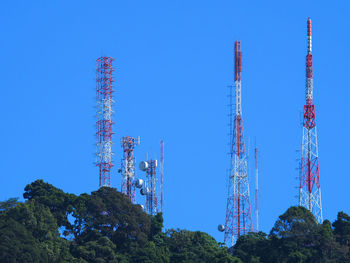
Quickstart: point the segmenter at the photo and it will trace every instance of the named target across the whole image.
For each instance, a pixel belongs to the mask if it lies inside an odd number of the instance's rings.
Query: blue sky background
[[[314,87],[314,101],[316,105],[323,208],[324,217],[333,220],[340,209],[350,214],[348,157],[349,141],[349,99],[348,74],[350,55],[348,1],[267,1],[88,1],[20,1],[6,0],[0,2],[0,22],[1,130],[0,172],[2,180],[0,187],[0,201],[12,197],[21,197],[26,184],[41,178],[68,192],[78,194],[98,189],[98,169],[94,166],[95,100],[95,59],[102,55],[113,56],[115,60],[115,164],[119,166],[121,156],[120,139],[124,135],[141,136],[141,144],[135,152],[138,161],[142,160],[152,148],[153,156],[159,157],[159,140],[165,139],[165,227],[206,231],[222,242],[224,234],[217,232],[217,225],[225,221],[227,169],[228,165],[228,130],[227,85],[233,84],[233,45],[235,40],[241,40],[243,57],[242,85],[244,130],[246,139],[250,141],[250,152],[252,157],[254,137],[260,150],[260,226],[263,231],[269,231],[275,221],[289,206],[297,204],[297,161],[302,137],[301,116],[305,95],[306,22],[309,15],[313,22]],[[112,185],[120,189],[120,174],[113,170]]]

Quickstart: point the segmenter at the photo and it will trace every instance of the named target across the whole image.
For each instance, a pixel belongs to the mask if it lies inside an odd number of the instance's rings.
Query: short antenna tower
[[[144,186],[141,190],[141,194],[146,196],[146,201],[145,210],[148,214],[152,215],[156,215],[159,211],[158,206],[157,185],[156,169],[157,167],[157,162],[158,161],[151,158],[147,161],[142,161],[140,164],[140,170],[146,172],[146,178]]]
[[[132,203],[136,205],[136,195],[135,188],[136,184],[135,179],[136,172],[135,165],[136,162],[134,154],[134,149],[136,145],[139,145],[139,139],[140,138],[136,139],[130,136],[126,136],[121,139],[121,144],[123,151],[123,158],[121,162],[122,184],[122,193],[123,193],[128,196]]]

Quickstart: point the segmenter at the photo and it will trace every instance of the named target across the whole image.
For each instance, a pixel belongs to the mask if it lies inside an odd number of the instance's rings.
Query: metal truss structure
[[[146,194],[146,206],[145,208],[147,213],[151,215],[156,215],[158,212],[158,207],[157,186],[157,179],[156,174],[157,160],[153,160],[151,157],[151,159],[147,161],[148,167],[146,171],[146,176],[145,189],[147,189]]]
[[[163,212],[163,186],[164,168],[164,142],[165,141],[161,140],[160,145],[160,212]]]
[[[309,18],[307,22],[308,51],[306,58],[306,104],[304,105],[303,124],[302,153],[300,165],[300,176],[299,199],[299,205],[303,206],[313,213],[318,223],[323,223],[321,196],[321,190],[319,170],[318,148],[317,137],[315,107],[313,103],[313,87],[312,42],[311,19]]]
[[[96,136],[97,134],[97,160],[96,164],[99,168],[99,186],[105,186],[110,187],[110,179],[111,169],[113,165],[112,160],[112,134],[113,136],[112,127],[113,123],[112,118],[113,112],[112,108],[113,104],[113,100],[112,96],[113,92],[113,84],[114,80],[112,75],[114,70],[112,64],[114,59],[110,57],[101,57],[97,59],[96,81],[97,83],[96,89],[97,109],[97,117],[98,119],[96,123],[97,129]]]
[[[227,202],[224,241],[228,247],[233,246],[239,237],[253,230],[249,186],[247,160],[245,149],[242,115],[241,98],[241,82],[242,60],[241,46],[240,41],[235,41],[235,111],[232,115],[231,120],[234,124],[229,126],[234,127],[233,132],[231,149],[230,153],[231,161],[228,188],[228,195]]]
[[[135,166],[136,162],[134,155],[134,149],[136,145],[139,145],[139,139],[136,140],[136,139],[130,136],[126,136],[121,139],[121,144],[123,151],[123,158],[121,162],[122,183],[122,187],[121,188],[123,193],[128,196],[132,203],[136,204],[135,178],[136,170]]]
[[[258,149],[255,144],[255,208],[256,226],[256,231],[259,232],[259,193],[258,186],[259,182],[258,175],[259,175],[258,168]]]

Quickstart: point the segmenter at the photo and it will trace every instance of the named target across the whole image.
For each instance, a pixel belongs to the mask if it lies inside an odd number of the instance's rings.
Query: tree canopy
[[[326,219],[322,224],[318,224],[312,214],[303,207],[290,207],[286,212],[279,216],[269,234],[252,232],[240,237],[233,248],[228,248],[204,232],[175,229],[163,230],[163,217],[161,212],[154,216],[146,214],[139,205],[133,205],[127,197],[113,188],[102,187],[90,194],[83,193],[79,196],[67,193],[40,179],[26,186],[23,196],[26,202],[19,202],[17,197],[0,202],[0,263],[15,262],[28,263],[38,262],[63,263],[68,262],[79,263],[231,263],[327,263],[350,262],[350,216],[343,212],[339,212],[336,220],[332,223]]]
[[[338,219],[333,223],[334,229],[331,224],[327,219],[321,224],[317,224],[316,220],[311,212],[305,208],[300,207],[291,207],[283,214],[278,219],[271,230],[269,235],[261,232],[257,233],[250,233],[239,238],[233,249],[233,255],[243,260],[243,262],[250,263],[264,262],[273,263],[317,263],[322,262],[327,263],[346,262],[350,262],[349,248],[346,242],[350,228],[347,227],[349,217],[344,213],[338,213]]]
[[[182,262],[186,263],[205,262],[242,262],[229,254],[227,248],[221,246],[211,237],[205,233],[173,229],[163,232],[163,218],[161,212],[154,216],[150,216],[143,211],[140,205],[133,205],[125,195],[110,187],[102,187],[90,194],[85,193],[80,195],[69,194],[41,180],[38,180],[26,186],[24,194],[25,202],[19,202],[15,197],[0,203],[0,262],[19,262],[23,263],[36,262],[51,262],[102,263],[106,262],[117,263],[158,263]]]

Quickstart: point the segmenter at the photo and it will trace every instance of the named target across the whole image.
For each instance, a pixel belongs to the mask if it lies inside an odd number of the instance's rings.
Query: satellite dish
[[[149,193],[149,190],[147,186],[146,188],[142,188],[140,191],[141,195],[145,195]]]
[[[218,229],[221,233],[222,232],[225,230],[225,226],[221,224],[219,226],[218,224]]]
[[[143,211],[144,207],[143,205],[142,205],[140,205]]]
[[[141,187],[142,189],[143,184],[143,180],[141,179],[137,179],[135,183],[136,187],[140,189]]]
[[[142,161],[139,165],[140,170],[144,171],[148,171],[147,170],[149,166],[148,162],[144,161]]]

